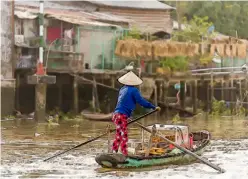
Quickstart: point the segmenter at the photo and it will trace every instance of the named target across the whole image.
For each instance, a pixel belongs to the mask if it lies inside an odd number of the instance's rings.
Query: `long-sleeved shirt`
[[[136,106],[136,103],[140,104],[142,107],[147,108],[155,109],[156,107],[152,104],[143,98],[140,93],[138,89],[132,86],[126,86],[126,85],[122,87],[119,92],[118,100],[114,113],[119,113],[127,115],[127,117],[130,117]]]

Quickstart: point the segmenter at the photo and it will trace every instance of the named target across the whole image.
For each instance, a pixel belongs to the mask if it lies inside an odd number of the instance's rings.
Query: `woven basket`
[[[237,44],[232,44],[232,49],[231,54],[233,57],[237,57]]]
[[[199,46],[200,48],[199,44],[194,44],[195,47],[194,51],[194,55],[198,55],[199,53]]]
[[[246,44],[239,44],[237,45],[238,49],[237,47],[238,51],[238,57],[244,59],[242,58],[246,58]]]
[[[223,57],[225,53],[224,48],[224,44],[218,44],[217,47],[217,51],[220,56]]]
[[[121,53],[123,46],[124,43],[123,40],[119,40],[118,42],[117,40],[117,44],[115,50],[115,54],[117,55],[121,55]]]
[[[225,47],[225,55],[226,57],[230,57],[232,55],[231,50],[231,45],[230,44],[226,44]]]
[[[213,56],[215,53],[217,46],[216,44],[211,44],[210,52],[211,53],[209,54]]]
[[[188,56],[192,57],[193,56],[195,55],[195,44],[188,44]]]

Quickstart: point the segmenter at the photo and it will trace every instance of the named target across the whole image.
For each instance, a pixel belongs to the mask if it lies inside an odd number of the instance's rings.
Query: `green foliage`
[[[197,16],[193,16],[193,20],[192,18],[189,22],[185,17],[183,23],[186,24],[187,24],[184,30],[180,31],[174,31],[172,34],[172,39],[176,41],[187,42],[193,42],[198,43],[202,41],[204,39],[202,38],[203,36],[205,40],[206,39],[210,38],[212,35],[208,33],[208,28],[213,25],[212,24],[209,20],[208,16],[206,16],[202,18]]]
[[[181,120],[179,114],[176,114],[172,119],[172,123],[177,123],[181,122]]]
[[[225,103],[225,101],[224,100],[218,101],[215,99],[214,98],[212,105],[212,115],[214,116],[218,116],[224,114],[222,113],[227,113],[227,109]]]
[[[137,28],[135,27],[133,28],[129,31],[128,32],[127,36],[124,37],[128,39],[130,39],[128,38],[137,39],[142,39],[142,34],[140,30]]]
[[[226,35],[232,36],[236,36],[236,30],[238,34],[238,37],[243,38],[248,38],[247,28],[248,28],[248,1],[187,1],[185,2],[181,2],[178,4],[179,8],[178,8],[182,17],[186,16],[188,20],[189,19],[193,19],[194,16],[203,17],[208,16],[210,21],[215,25],[215,30]],[[165,3],[172,6],[176,7],[176,1],[162,1]],[[176,11],[172,12],[172,17],[177,21]]]
[[[16,117],[12,115],[8,115],[3,118],[5,119],[15,119]]]
[[[181,56],[178,56],[174,57],[165,57],[164,59],[160,61],[160,65],[164,68],[169,67],[171,71],[185,71],[187,70],[189,65],[188,58],[189,57]]]
[[[200,56],[199,60],[200,58],[200,63],[202,64],[206,64],[206,65],[212,62],[212,60],[213,56],[210,55],[206,53],[207,54],[202,54],[204,55]]]
[[[90,105],[89,109],[93,111],[94,109],[93,101],[90,101],[89,105]],[[96,109],[96,112],[100,113],[101,111],[101,109]]]

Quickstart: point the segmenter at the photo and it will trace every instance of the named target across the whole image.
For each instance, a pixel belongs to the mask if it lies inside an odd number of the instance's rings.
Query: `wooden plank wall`
[[[124,17],[124,18],[132,20],[130,23],[132,27],[133,26],[134,26],[138,28],[142,31],[146,31],[146,30],[150,32],[165,31],[169,33],[172,31],[172,27],[173,25],[172,20],[170,15],[170,11],[158,10],[151,10],[131,9],[125,9],[106,7],[101,7],[98,11],[103,12],[110,13],[114,15]]]

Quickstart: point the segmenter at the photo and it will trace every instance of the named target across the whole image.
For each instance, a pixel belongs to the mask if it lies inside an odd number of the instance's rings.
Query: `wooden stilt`
[[[189,86],[190,90],[189,91],[189,95],[192,100],[193,97],[194,92],[193,94],[193,92],[194,88],[193,90],[194,86],[194,83],[192,81]]]
[[[168,102],[167,95],[168,97],[169,85],[169,80],[168,82],[164,82],[164,91],[163,89],[164,93],[163,98],[164,103],[168,105],[169,103]],[[167,106],[166,111],[166,118],[170,117],[169,116],[169,109]]]
[[[115,76],[112,76],[111,79],[111,87],[114,88],[115,88],[115,80],[116,82]]]
[[[16,110],[20,111],[20,75],[18,72],[16,75],[16,107],[15,105]]]
[[[212,106],[214,98],[214,82],[213,75],[213,71],[211,71],[211,76],[210,91],[210,98],[209,109],[212,110]]]
[[[161,82],[159,82],[159,101],[162,101],[163,99],[163,83]]]
[[[224,100],[224,87],[225,83],[223,79],[221,81],[221,100]]]
[[[207,81],[205,81],[205,88],[207,93],[206,96],[206,111],[209,112],[209,102],[210,104],[209,99],[209,82]]]
[[[63,87],[61,83],[59,83],[58,86],[58,106],[60,110],[62,108],[62,104],[63,92]]]
[[[78,112],[78,86],[77,77],[74,77],[73,84],[73,89],[74,101],[73,99],[74,105],[74,113],[77,114]]]
[[[180,81],[180,105],[182,109],[185,109],[185,96],[186,98],[185,91],[185,81]]]
[[[99,110],[100,108],[100,106],[98,96],[97,86],[95,76],[93,76],[93,91],[92,89],[93,95],[93,103],[95,103],[94,106],[94,108]],[[96,112],[96,110],[93,111]]]
[[[239,80],[239,99],[242,100],[243,99],[242,86],[242,80]]]
[[[246,114],[244,115],[248,116],[248,75],[247,73],[247,77],[245,81],[245,93],[244,94],[246,95],[246,99],[245,97],[244,102],[246,102],[246,105],[244,105],[246,110]]]
[[[230,100],[231,104],[230,102],[231,112],[232,116],[234,112],[234,108],[235,104],[233,103],[234,101],[234,96],[235,90],[233,90],[234,84],[233,79],[232,77],[230,84],[231,89],[230,92]]]
[[[158,106],[158,101],[157,88],[156,84],[155,83],[154,92],[154,102],[155,106]],[[157,113],[155,115],[157,120]]]
[[[196,114],[197,112],[197,80],[194,80],[192,84],[192,91],[193,95],[192,93],[193,108],[193,113]]]

